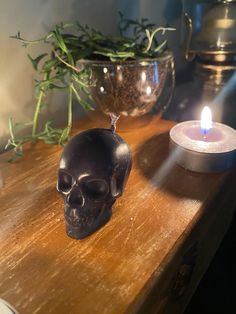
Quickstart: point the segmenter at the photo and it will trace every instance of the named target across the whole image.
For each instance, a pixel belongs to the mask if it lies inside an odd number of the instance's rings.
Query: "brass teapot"
[[[201,0],[193,2],[189,1],[184,7],[184,20],[186,27],[186,32],[184,44],[185,45],[184,50],[185,59],[189,61],[193,60],[196,56],[202,61],[211,62],[231,62],[236,61],[236,0],[224,0],[206,1]],[[186,10],[188,5],[188,10]]]

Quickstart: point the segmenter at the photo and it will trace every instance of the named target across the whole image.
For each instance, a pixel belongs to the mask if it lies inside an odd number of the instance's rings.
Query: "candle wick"
[[[205,128],[202,129],[203,139],[205,140],[207,137],[208,130]]]
[[[111,120],[111,127],[112,133],[115,133],[116,129],[116,124],[120,116],[121,115],[116,116],[115,114],[111,113],[109,113]]]

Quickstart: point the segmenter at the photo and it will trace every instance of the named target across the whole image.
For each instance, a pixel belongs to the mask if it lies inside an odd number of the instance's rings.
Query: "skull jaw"
[[[108,208],[105,209],[107,210],[101,210],[101,212],[91,225],[87,224],[76,225],[70,224],[66,218],[65,222],[65,227],[67,235],[72,238],[81,240],[90,235],[99,229],[103,226],[110,220],[112,213],[112,207]]]

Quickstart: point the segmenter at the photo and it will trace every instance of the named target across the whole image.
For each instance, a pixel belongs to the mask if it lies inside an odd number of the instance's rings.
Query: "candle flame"
[[[207,106],[205,106],[202,111],[201,114],[201,129],[204,134],[207,134],[212,127],[212,114],[210,108]]]

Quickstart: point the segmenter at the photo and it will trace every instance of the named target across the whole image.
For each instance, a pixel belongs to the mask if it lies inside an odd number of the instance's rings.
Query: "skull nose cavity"
[[[69,213],[70,218],[73,219],[77,219],[78,218],[78,214],[76,209],[72,209]]]
[[[84,199],[82,194],[80,190],[76,189],[73,189],[71,192],[67,197],[67,203],[72,207],[79,207],[77,206],[83,207],[84,203]]]

